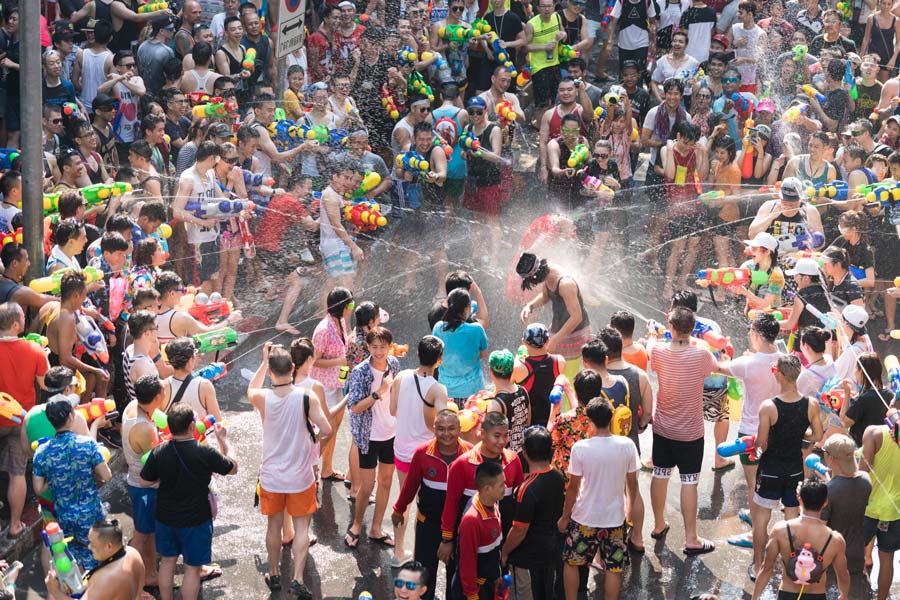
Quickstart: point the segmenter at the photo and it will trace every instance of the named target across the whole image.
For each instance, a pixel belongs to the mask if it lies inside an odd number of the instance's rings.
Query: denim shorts
[[[211,519],[197,526],[182,528],[171,527],[162,523],[157,520],[155,524],[156,533],[155,542],[157,553],[164,557],[176,557],[182,554],[185,565],[198,567],[211,562],[211,548],[213,528],[213,523]]]
[[[157,489],[152,487],[139,487],[128,485],[128,493],[132,503],[132,507],[134,526],[136,531],[142,534],[149,535],[155,533],[156,519]]]

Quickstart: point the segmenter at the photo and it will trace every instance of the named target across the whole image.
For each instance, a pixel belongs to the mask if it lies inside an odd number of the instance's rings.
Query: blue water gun
[[[817,231],[809,231],[797,235],[795,239],[792,243],[792,247],[803,250],[804,249],[814,249],[824,245],[824,235]]]
[[[17,149],[7,148],[0,148],[0,169],[5,170],[12,169],[15,162],[21,158],[21,151]]]

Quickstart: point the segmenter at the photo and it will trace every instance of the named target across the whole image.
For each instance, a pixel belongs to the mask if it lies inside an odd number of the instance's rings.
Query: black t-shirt
[[[515,491],[516,503],[514,522],[518,523],[529,524],[529,529],[522,543],[510,554],[509,562],[516,566],[526,568],[542,566],[558,560],[561,547],[561,537],[557,528],[557,523],[562,514],[565,495],[565,481],[563,476],[556,468],[543,472],[531,473]]]
[[[815,37],[809,45],[809,53],[816,57],[821,56],[822,50],[835,47],[840,48],[845,55],[852,52],[856,53],[856,43],[853,41],[843,36],[839,36],[837,40],[833,41],[826,41],[823,33]]]
[[[517,390],[511,393],[505,392],[496,393],[494,399],[503,404],[504,413],[510,422],[509,435],[509,448],[516,453],[523,449],[524,443],[524,430],[529,425],[528,420],[528,411],[530,403],[529,395],[522,386],[517,386]]]
[[[825,114],[830,118],[837,121],[837,127],[832,131],[840,131],[846,122],[850,107],[850,101],[849,94],[846,90],[840,89],[836,89],[829,91],[826,95],[826,101],[822,107]]]
[[[172,142],[176,140],[186,138],[191,124],[191,120],[185,117],[181,117],[176,121],[171,120],[166,116],[164,129],[166,134],[169,135]],[[174,144],[170,144],[173,163],[177,162],[178,151],[174,146]]]
[[[5,29],[0,28],[0,53],[5,53],[7,58],[16,64],[20,64],[20,45],[18,37],[14,38],[9,35]],[[18,97],[20,93],[19,88],[19,71],[14,69],[3,69],[6,73],[5,78],[5,85],[8,95]]]
[[[835,247],[843,248],[848,252],[850,264],[855,268],[864,270],[874,266],[874,255],[868,244],[863,241],[858,242],[856,245],[852,245],[845,239],[840,237],[831,245]]]
[[[828,299],[823,288],[818,284],[813,284],[797,291],[796,296],[804,305],[811,305],[824,314],[827,314],[830,309]],[[798,323],[799,328],[814,326],[823,327],[821,321],[810,312],[804,309],[799,318]]]
[[[234,465],[232,461],[207,444],[199,444],[194,440],[170,441],[154,448],[141,472],[141,478],[147,481],[159,481],[156,518],[162,523],[171,527],[182,528],[198,526],[212,518],[208,497],[208,486],[213,472],[222,475],[230,473]]]
[[[854,301],[863,298],[863,292],[858,282],[849,274],[838,284],[831,288],[831,295],[835,308],[841,310]]]
[[[524,27],[522,22],[516,14],[510,11],[506,11],[502,16],[498,17],[492,12],[487,13],[484,18],[492,28],[492,31],[496,32],[500,39],[506,42],[510,42],[515,41],[518,35]],[[517,49],[513,48],[508,50],[511,60],[516,64],[516,55]]]
[[[641,127],[650,109],[656,105],[655,101],[648,91],[641,87],[637,87],[634,92],[629,93],[629,99],[632,110],[632,115],[635,119],[639,127]],[[605,94],[609,89],[604,89]]]
[[[849,433],[857,445],[861,448],[863,434],[866,428],[871,425],[878,425],[883,424],[887,409],[881,398],[888,401],[894,396],[890,391],[884,390],[880,392],[880,398],[877,390],[869,389],[859,395],[857,399],[851,403],[847,410],[846,416],[854,421],[854,425],[850,429]]]

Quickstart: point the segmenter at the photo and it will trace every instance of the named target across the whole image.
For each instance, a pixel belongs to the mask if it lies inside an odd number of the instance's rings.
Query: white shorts
[[[338,404],[342,400],[344,395],[342,388],[325,388],[325,400],[328,407],[332,408]]]

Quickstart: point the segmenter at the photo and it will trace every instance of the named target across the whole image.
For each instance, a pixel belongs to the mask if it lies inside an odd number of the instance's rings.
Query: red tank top
[[[692,149],[685,155],[680,154],[673,145],[672,152],[676,167],[675,180],[666,179],[667,194],[672,216],[690,216],[700,214],[702,205],[697,202],[697,166],[696,151]]]
[[[562,119],[563,115],[560,112],[560,108],[557,104],[554,108],[548,127],[549,139],[556,139],[560,134]],[[579,117],[580,129],[580,135],[587,136],[588,134],[582,119],[581,118],[582,106],[577,104],[573,112],[568,114],[573,114]]]

